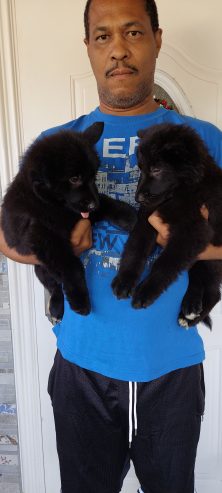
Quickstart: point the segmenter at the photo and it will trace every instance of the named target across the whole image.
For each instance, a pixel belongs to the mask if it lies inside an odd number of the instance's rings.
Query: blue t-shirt
[[[91,313],[87,316],[81,316],[71,310],[66,300],[64,318],[54,329],[57,339],[57,345],[64,358],[84,368],[98,372],[106,376],[127,381],[150,381],[173,370],[199,363],[204,359],[203,343],[196,328],[185,330],[179,326],[177,319],[182,299],[188,284],[188,275],[184,271],[179,277],[149,308],[138,310],[132,308],[130,299],[118,301],[111,291],[111,282],[117,272],[119,261],[128,233],[106,222],[100,222],[93,226],[93,247],[82,255],[92,307]],[[155,124],[164,122],[185,123],[193,127],[202,137],[216,161],[222,166],[222,141],[221,132],[211,124],[160,108],[151,114],[135,116],[117,116],[102,114],[98,108],[91,113],[61,126],[46,131],[42,135],[47,135],[63,129],[82,131],[96,121],[101,121],[105,123],[103,135],[97,145],[97,149],[101,162],[98,178],[98,187],[100,191],[117,199],[121,199],[133,204],[139,173],[136,158],[136,150],[138,143],[137,131]],[[146,274],[160,251],[158,247],[151,257],[147,260]]]

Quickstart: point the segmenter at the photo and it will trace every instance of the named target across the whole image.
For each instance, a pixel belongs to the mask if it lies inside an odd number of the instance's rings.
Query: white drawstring
[[[129,447],[131,447],[133,432],[133,423],[132,412],[134,416],[134,428],[135,436],[137,433],[137,382],[129,382]],[[134,393],[133,390],[133,383],[134,385]],[[134,398],[134,402],[133,404],[133,400]]]
[[[134,382],[134,425],[135,435],[137,435],[137,382]]]
[[[132,420],[132,406],[133,388],[133,383],[131,382],[129,382],[129,446],[131,446],[132,440],[133,425]]]

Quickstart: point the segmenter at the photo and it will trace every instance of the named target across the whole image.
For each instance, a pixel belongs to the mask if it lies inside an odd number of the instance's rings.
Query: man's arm
[[[198,260],[222,260],[222,246],[215,246],[210,244],[207,247],[200,255],[199,253]]]
[[[157,243],[164,247],[167,244],[169,232],[167,223],[163,223],[161,219],[155,211],[150,217],[149,215],[148,222],[158,231],[157,239]],[[198,257],[198,260],[222,260],[222,245],[218,247],[210,244],[207,247]],[[207,220],[208,216],[208,212],[204,205],[201,209],[203,215]]]
[[[71,238],[70,238],[73,248],[75,255],[79,256],[82,253],[86,250],[92,247],[92,229],[90,220],[86,219],[80,219],[72,231]]]
[[[38,258],[34,256],[36,255],[28,255],[24,256],[18,253],[14,248],[10,248],[7,244],[5,240],[4,234],[1,228],[0,229],[0,252],[8,258],[16,262],[17,262],[25,264],[31,264],[36,265],[34,264],[39,264]]]
[[[90,221],[86,219],[81,219],[76,225],[72,232],[71,237],[71,241],[74,251],[75,255],[80,255],[84,251],[92,246],[92,234],[91,225]],[[0,227],[0,252],[7,257],[16,262],[27,264],[31,264],[35,265],[40,263],[35,255],[28,255],[24,256],[18,253],[14,248],[10,248],[7,244],[2,230]]]

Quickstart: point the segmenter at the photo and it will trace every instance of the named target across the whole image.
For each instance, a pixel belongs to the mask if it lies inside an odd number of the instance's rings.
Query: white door
[[[83,11],[86,0],[0,0],[0,4],[5,40],[3,47],[6,58],[4,79],[9,82],[5,97],[8,114],[8,133],[11,139],[13,152],[11,171],[5,170],[5,182],[16,169],[16,150],[22,151],[42,130],[67,121],[91,110],[97,103],[97,92],[83,43]],[[55,340],[51,327],[44,314],[44,295],[42,287],[27,267],[10,264],[12,319],[14,330],[14,345],[18,406],[23,487],[24,493],[58,493],[60,486],[53,419],[50,401],[46,390],[48,375],[55,352]],[[161,24],[171,27],[158,63],[157,82],[167,90],[183,111],[222,125],[222,104],[222,64],[215,52],[215,35],[221,32],[219,18],[220,0],[212,0],[212,20],[207,0],[180,0],[180,17],[175,25],[175,13],[178,9],[178,0],[158,0]],[[198,454],[196,487],[199,493],[222,493],[222,442],[221,409],[222,381],[220,377],[222,340],[220,328],[222,317],[221,303],[214,311],[214,326],[212,335],[205,328],[201,329],[207,347],[206,377],[207,389],[207,406]],[[124,493],[136,493],[138,482],[131,470],[124,484]],[[11,109],[10,93],[15,100]],[[207,44],[205,33],[209,28],[209,37]],[[10,160],[5,159],[6,169],[10,164]],[[192,25],[189,17],[192,8]],[[220,41],[218,46],[222,46],[222,34]]]

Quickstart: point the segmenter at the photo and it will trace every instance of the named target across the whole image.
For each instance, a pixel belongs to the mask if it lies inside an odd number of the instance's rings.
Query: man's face
[[[156,61],[161,45],[161,30],[153,33],[149,16],[145,9],[145,5],[144,0],[92,0],[89,13],[89,40],[85,40],[91,64],[97,83],[100,102],[104,105],[110,108],[132,108],[140,104],[152,95],[155,65]]]

